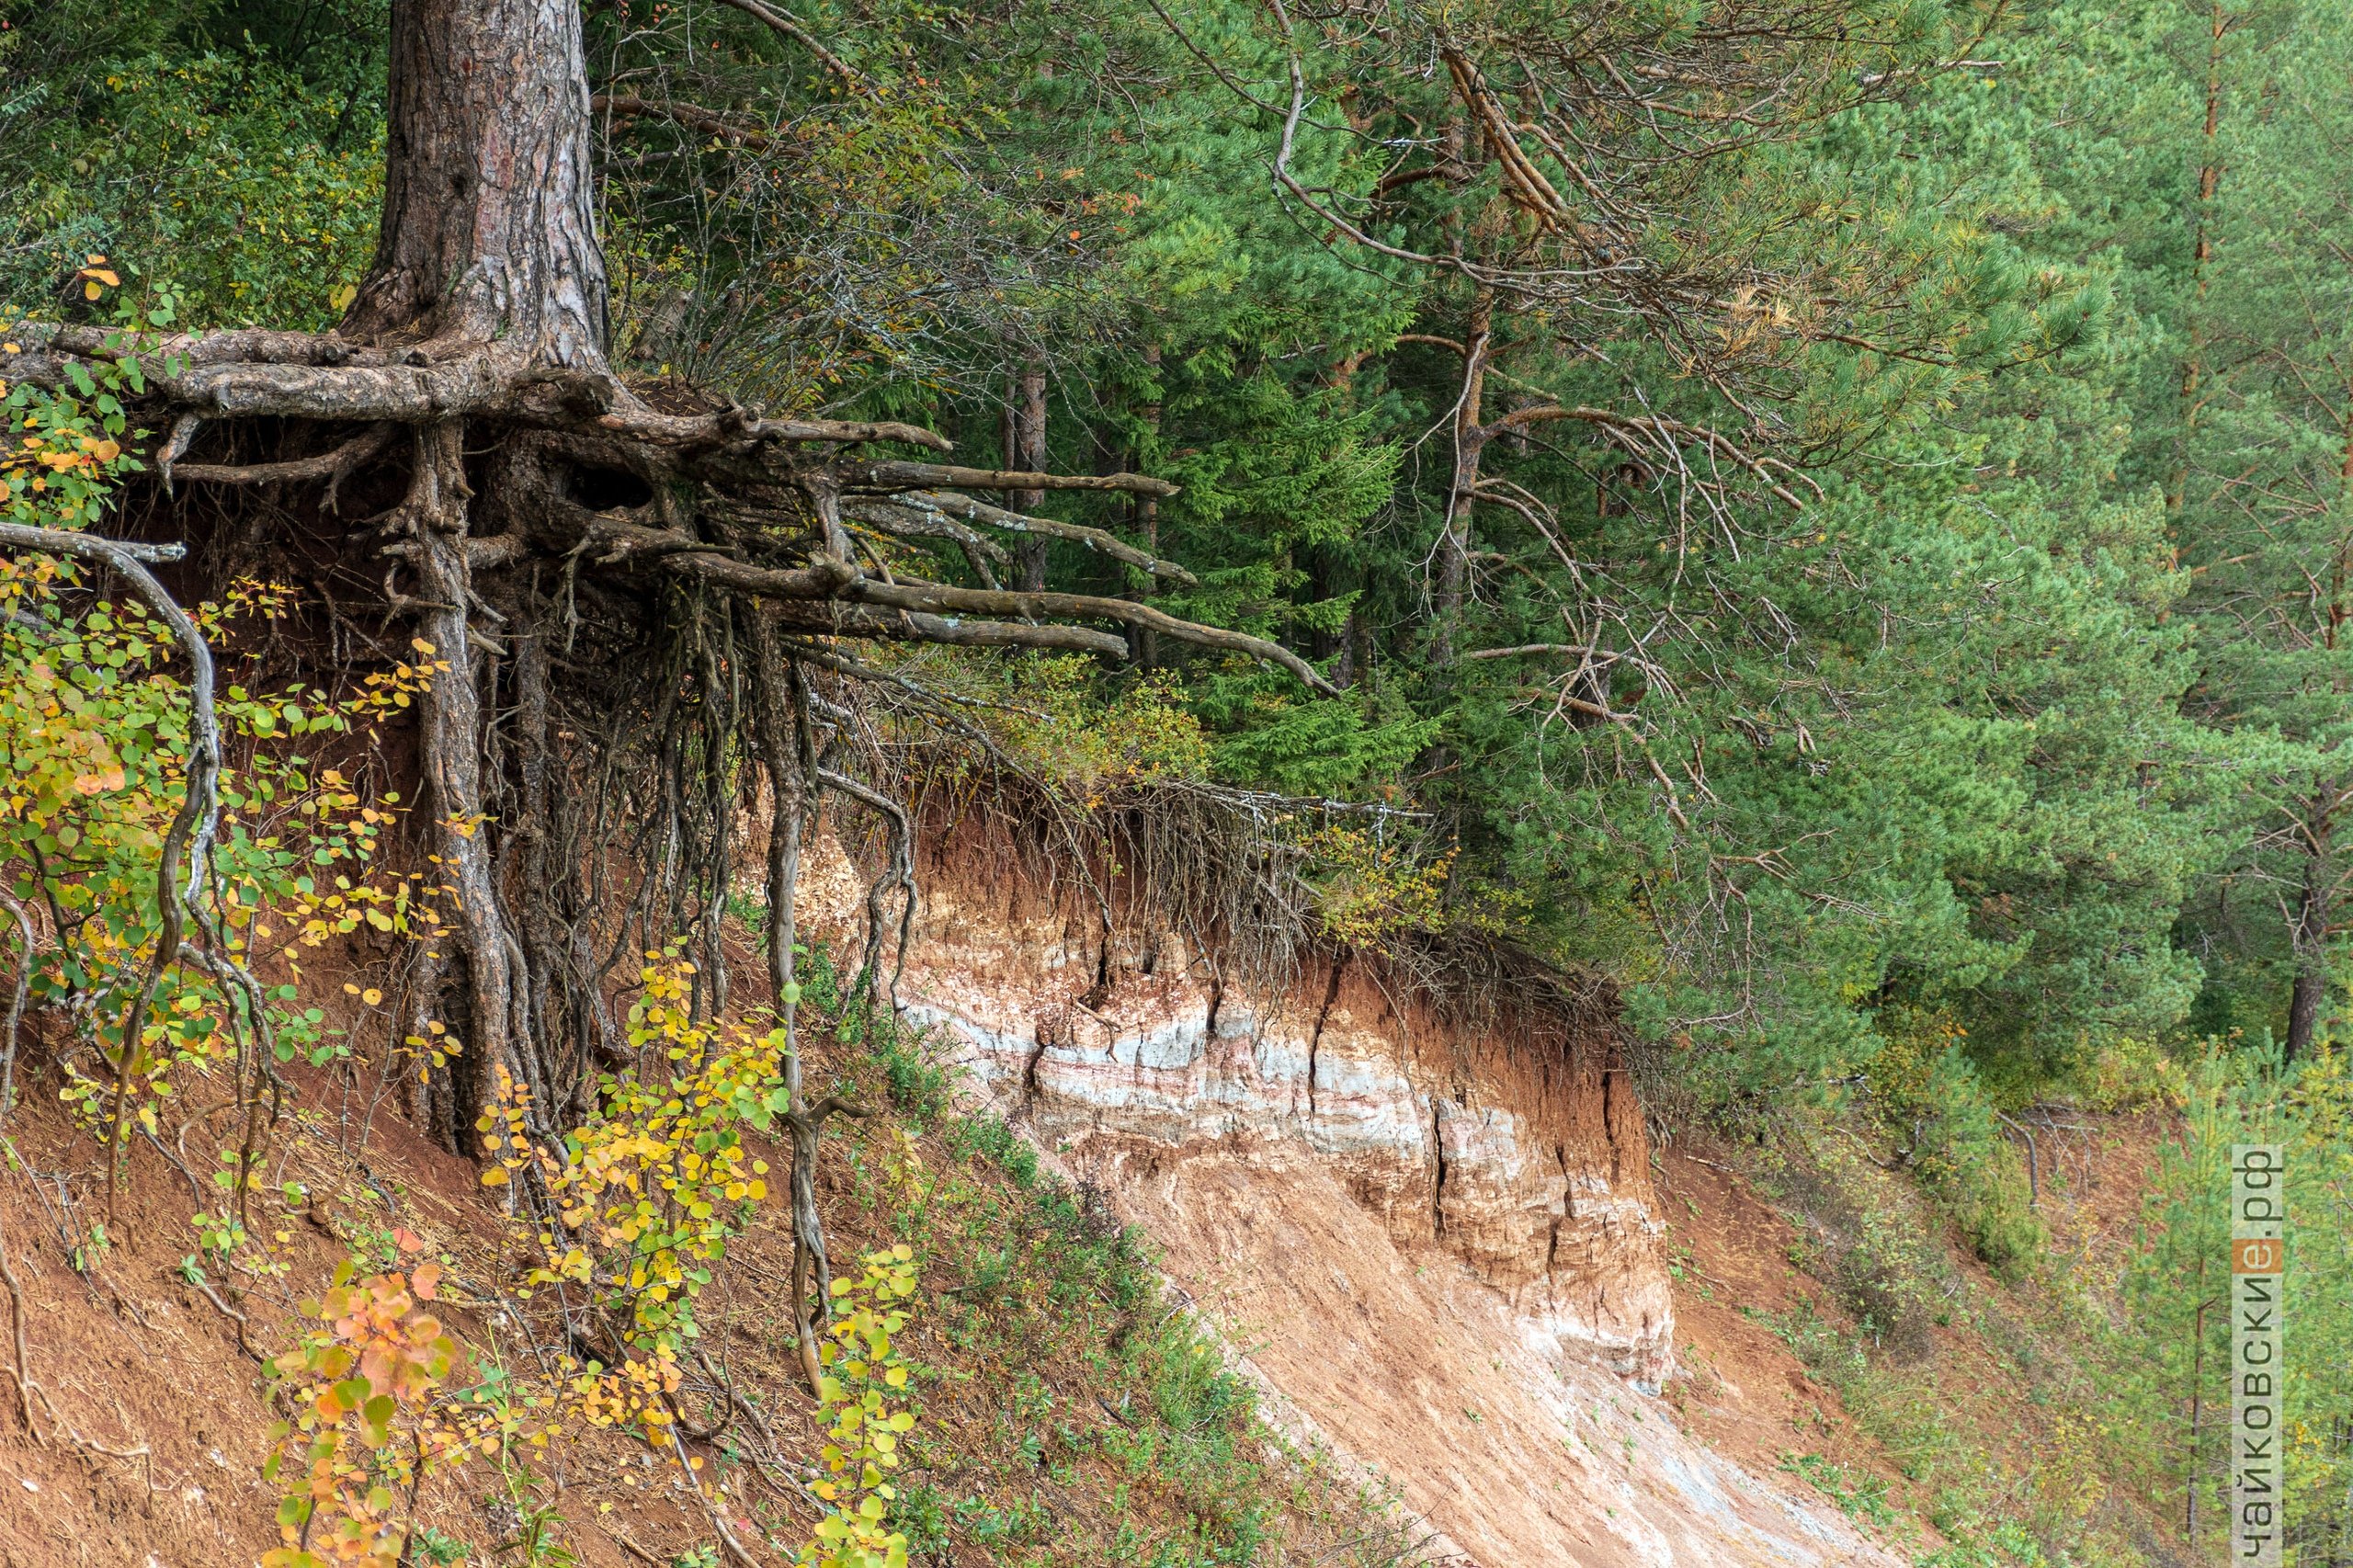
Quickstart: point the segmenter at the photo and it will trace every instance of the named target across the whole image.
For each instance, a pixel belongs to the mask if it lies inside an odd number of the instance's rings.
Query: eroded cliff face
[[[1367,960],[1315,963],[1276,996],[1245,997],[1219,981],[1220,965],[1158,918],[1108,931],[1098,903],[1042,891],[1016,855],[973,831],[935,841],[926,855],[923,903],[899,996],[990,1100],[1074,1179],[1092,1184],[1157,1242],[1173,1281],[1221,1328],[1281,1427],[1384,1488],[1427,1527],[1432,1558],[1509,1568],[1529,1564],[1890,1561],[1826,1510],[1687,1439],[1655,1392],[1673,1372],[1673,1315],[1644,1128],[1606,1021],[1529,1012],[1510,1022],[1464,1027]],[[858,880],[832,840],[819,842],[802,916],[847,936],[858,922]]]
[[[1169,929],[1115,936],[1011,879],[977,875],[974,856],[935,868],[900,998],[916,1020],[946,1026],[972,1080],[1072,1165],[1118,1178],[1218,1152],[1270,1168],[1310,1165],[1334,1179],[1399,1246],[1427,1244],[1463,1261],[1539,1335],[1606,1353],[1624,1373],[1655,1383],[1670,1365],[1671,1313],[1651,1195],[1642,1120],[1605,1031],[1535,1022],[1516,1035],[1452,1028],[1414,999],[1392,994],[1367,964],[1318,962],[1281,996],[1249,1000],[1220,985],[1213,964]]]

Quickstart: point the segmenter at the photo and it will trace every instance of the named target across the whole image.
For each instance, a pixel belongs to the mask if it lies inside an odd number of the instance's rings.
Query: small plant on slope
[[[413,1511],[416,1493],[430,1471],[462,1456],[467,1445],[457,1430],[434,1420],[432,1401],[456,1360],[456,1343],[420,1305],[434,1299],[440,1269],[434,1262],[420,1264],[409,1278],[394,1272],[355,1279],[356,1265],[347,1260],[313,1313],[326,1327],[271,1364],[294,1414],[273,1429],[278,1447],[263,1472],[284,1488],[277,1517],[284,1544],[263,1557],[264,1568],[326,1568],[330,1563],[391,1568],[405,1556],[409,1531],[396,1515]]]
[[[829,1340],[819,1352],[826,1371],[821,1381],[819,1415],[829,1438],[821,1452],[828,1472],[813,1488],[832,1507],[798,1555],[800,1568],[904,1568],[908,1560],[906,1536],[890,1527],[889,1510],[898,1493],[886,1477],[901,1464],[900,1439],[916,1425],[913,1412],[891,1406],[906,1387],[910,1372],[892,1343],[909,1319],[904,1305],[915,1290],[916,1274],[910,1247],[901,1244],[864,1255],[860,1277],[835,1279]]]

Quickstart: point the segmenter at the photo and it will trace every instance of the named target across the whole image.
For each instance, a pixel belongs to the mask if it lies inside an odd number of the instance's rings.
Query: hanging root
[[[813,1395],[820,1392],[823,1374],[818,1350],[819,1335],[826,1320],[832,1297],[830,1266],[813,1185],[818,1152],[825,1122],[836,1114],[862,1119],[869,1111],[830,1095],[815,1104],[786,1118],[794,1150],[790,1188],[794,1248],[791,1271],[793,1295],[792,1311],[802,1369]]]
[[[395,524],[407,537],[420,587],[419,631],[433,658],[448,666],[430,682],[419,712],[424,767],[437,812],[436,845],[454,903],[468,984],[469,1016],[461,1050],[472,1082],[472,1110],[479,1114],[496,1105],[501,1073],[527,1082],[509,1045],[516,1008],[510,940],[492,870],[482,766],[483,713],[469,623],[473,598],[468,545],[470,490],[463,471],[460,423],[449,421],[418,427],[414,439],[414,469]]]
[[[881,815],[891,830],[887,867],[870,885],[866,899],[868,922],[865,949],[858,973],[858,988],[866,990],[876,1008],[896,1011],[896,986],[903,974],[918,902],[914,869],[914,835],[910,815],[904,806],[852,778],[821,767],[814,776],[823,787],[843,794]],[[904,895],[897,926],[894,960],[887,981],[882,978],[881,960],[888,895],[894,888]]]
[[[786,1037],[781,1069],[787,1097],[786,1125],[792,1149],[789,1186],[792,1232],[791,1311],[802,1372],[813,1396],[823,1384],[815,1326],[830,1296],[829,1262],[814,1192],[814,1176],[824,1120],[836,1106],[829,1098],[823,1115],[805,1106],[797,1027],[799,993],[794,969],[796,937],[795,900],[801,842],[811,802],[806,690],[796,667],[781,658],[768,618],[756,611],[747,619],[754,657],[753,733],[761,764],[768,778],[772,801],[767,879],[768,968],[774,997]],[[813,1285],[819,1316],[812,1317]]]

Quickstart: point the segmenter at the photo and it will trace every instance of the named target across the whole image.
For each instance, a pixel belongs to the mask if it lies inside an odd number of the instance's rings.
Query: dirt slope
[[[1429,1527],[1431,1552],[1478,1566],[1896,1562],[1777,1460],[1834,1401],[1761,1328],[1708,1314],[1700,1381],[1677,1365],[1677,1313],[1650,1150],[1606,1025],[1525,1017],[1473,1028],[1451,1023],[1358,968],[1307,974],[1289,996],[1238,998],[1173,932],[1114,933],[1007,870],[1014,858],[950,845],[938,852],[902,999],[949,1040],[972,1085],[1159,1244],[1169,1275],[1224,1335],[1296,1434],[1391,1488]],[[1714,1204],[1691,1223],[1767,1224],[1761,1207]],[[855,913],[845,901],[812,916],[845,926]]]
[[[1699,1141],[1654,1152],[1603,1028],[1453,1026],[1358,971],[1307,975],[1299,994],[1245,1005],[1165,931],[1152,965],[1110,961],[1100,927],[953,846],[935,866],[903,994],[974,1104],[995,1108],[1082,1191],[1149,1233],[1166,1278],[1217,1333],[1270,1421],[1328,1473],[1392,1497],[1394,1531],[1370,1557],[1347,1505],[1266,1472],[1250,1484],[1290,1486],[1281,1538],[1335,1563],[1894,1566],[1928,1543],[1858,1526],[1786,1462],[1792,1454],[1825,1454],[1862,1474],[1893,1471],[1758,1316],[1821,1294],[1792,1267],[1794,1233]],[[86,1246],[100,1198],[96,1147],[38,1107],[10,1128],[28,1168],[0,1184],[0,1220],[24,1301],[28,1362],[46,1393],[42,1447],[0,1413],[0,1566],[250,1564],[278,1539],[259,1472],[269,1412],[234,1322],[182,1271],[201,1193],[146,1144],[109,1249]],[[937,1563],[1131,1562],[1129,1526],[1179,1533],[1204,1505],[1195,1480],[1153,1485],[1126,1390],[1089,1372],[1124,1321],[1069,1322],[1042,1288],[984,1309],[955,1281],[1040,1231],[1003,1176],[965,1177],[967,1210],[920,1221],[872,1180],[872,1163],[846,1140],[828,1158],[825,1198],[846,1249],[926,1224],[944,1311],[924,1351],[939,1367]],[[308,1200],[262,1206],[286,1285],[242,1298],[256,1347],[288,1343],[294,1301],[346,1256],[407,1225],[481,1274],[494,1266],[496,1230],[468,1165],[415,1140],[398,1119],[324,1077],[312,1082],[311,1138],[271,1181],[302,1181]],[[568,1519],[567,1547],[584,1565],[669,1560],[708,1533],[693,1494],[619,1446],[539,1479]],[[810,878],[806,916],[820,934],[854,929],[858,881],[830,842]],[[730,1309],[725,1342],[745,1369],[778,1358],[776,1326],[756,1283]],[[494,1537],[498,1498],[472,1483],[434,1505],[452,1535]],[[729,1501],[790,1538],[792,1517],[712,1450]],[[773,1236],[752,1236],[744,1254],[752,1282],[777,1268]],[[973,1169],[936,1131],[923,1146],[934,1170]],[[477,1345],[490,1328],[460,1305],[451,1319]]]

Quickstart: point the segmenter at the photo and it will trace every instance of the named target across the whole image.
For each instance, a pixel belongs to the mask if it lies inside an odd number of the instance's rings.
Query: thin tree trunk
[[[1044,472],[1047,418],[1047,378],[1043,361],[1033,357],[1027,362],[1019,379],[1017,400],[1007,408],[1006,461],[1010,470],[1032,472]],[[1045,584],[1048,547],[1045,540],[1024,538],[1014,546],[1016,586],[1023,592],[1041,592]],[[1022,490],[1010,493],[1009,505],[1014,511],[1034,514],[1043,506],[1042,490]]]
[[[2316,1037],[2329,984],[2326,951],[2330,903],[2332,820],[2326,810],[2321,810],[2307,833],[2303,881],[2291,943],[2297,970],[2293,983],[2285,1053],[2290,1062],[2309,1053]]]
[[[2185,502],[2204,369],[2203,303],[2208,290],[2213,210],[2222,173],[2218,135],[2222,95],[2223,46],[2228,31],[2228,18],[2221,0],[2208,0],[2209,46],[2204,90],[2204,111],[2192,254],[2192,295],[2186,348],[2179,372],[2177,410],[2180,423],[2175,465],[2165,491],[2168,512],[2177,516]]]
[[[1140,406],[1138,419],[1156,444],[1160,432],[1164,408],[1157,385],[1163,364],[1163,348],[1155,343],[1143,348],[1143,359],[1155,386],[1152,401]],[[1156,558],[1159,553],[1158,497],[1142,492],[1134,496],[1133,526],[1143,551]],[[1131,639],[1136,664],[1149,670],[1157,665],[1158,635],[1149,628],[1139,629]],[[1154,579],[1147,573],[1137,597],[1148,601],[1153,596]],[[1145,455],[1135,466],[1142,472],[1156,458],[1157,453]]]
[[[1483,449],[1488,435],[1483,417],[1484,384],[1491,345],[1493,294],[1484,289],[1476,295],[1463,337],[1464,372],[1453,421],[1454,463],[1444,527],[1438,551],[1437,620],[1433,662],[1441,668],[1454,664],[1468,590],[1472,517]]]

